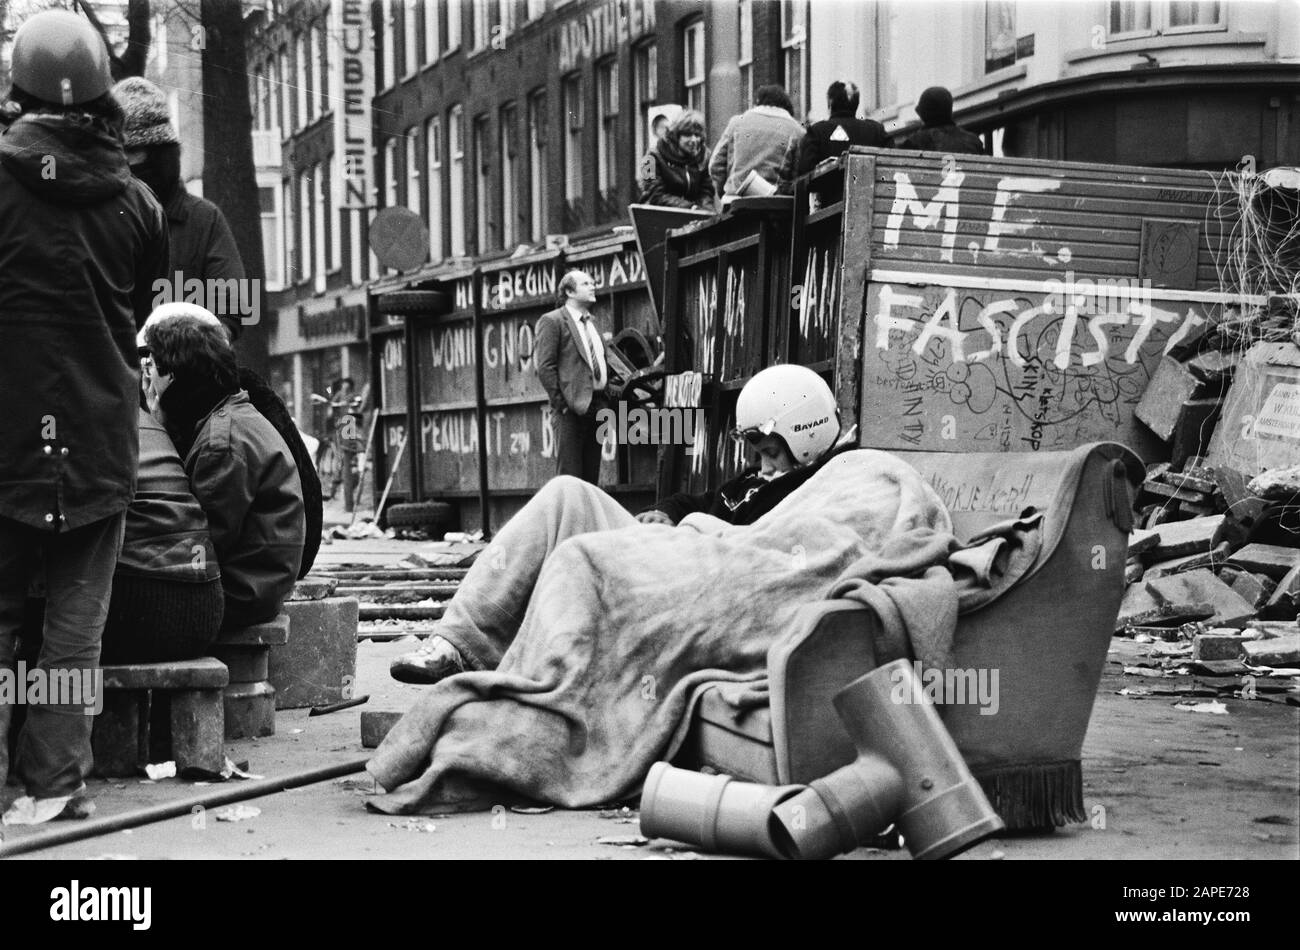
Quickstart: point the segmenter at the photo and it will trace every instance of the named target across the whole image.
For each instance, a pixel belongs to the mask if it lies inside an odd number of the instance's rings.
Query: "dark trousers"
[[[0,517],[0,666],[13,668],[15,643],[23,622],[30,582],[43,574],[47,603],[37,669],[48,672],[92,670],[98,667],[103,629],[108,612],[113,575],[123,539],[126,512],[70,531],[52,532],[37,529]],[[81,704],[61,705],[47,703],[26,705],[27,718],[17,745],[13,772],[33,797],[54,797],[73,793],[81,787],[92,766],[91,737],[93,710]],[[9,717],[0,715],[0,724]]]
[[[593,400],[586,415],[578,416],[569,409],[558,417],[557,438],[557,475],[570,475],[598,485],[601,460],[601,444],[597,436],[599,426],[597,413],[608,404],[602,399],[598,398]]]

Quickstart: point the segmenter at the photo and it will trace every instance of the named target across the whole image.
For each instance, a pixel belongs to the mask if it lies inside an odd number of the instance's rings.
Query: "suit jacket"
[[[586,358],[583,341],[579,339],[566,308],[562,306],[539,317],[535,329],[534,363],[537,374],[556,412],[563,412],[566,408],[581,416],[588,414],[594,397],[593,371]]]

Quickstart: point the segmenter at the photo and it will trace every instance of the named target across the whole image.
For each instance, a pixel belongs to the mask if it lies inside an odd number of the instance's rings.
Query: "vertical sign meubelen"
[[[370,39],[369,4],[366,0],[335,0],[330,4],[331,34],[338,41],[339,67],[331,70],[335,108],[334,133],[334,152],[335,174],[331,177],[334,206],[340,210],[340,221],[348,219],[352,245],[353,280],[360,281],[359,264],[364,258],[359,238],[364,211],[372,205],[370,198],[373,181],[371,107],[374,80]]]

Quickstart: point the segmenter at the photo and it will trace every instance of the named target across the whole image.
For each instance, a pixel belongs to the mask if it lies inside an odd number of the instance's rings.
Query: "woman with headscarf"
[[[708,172],[709,153],[704,143],[705,133],[704,118],[698,111],[688,110],[679,114],[670,124],[665,133],[645,155],[639,167],[638,180],[639,199],[641,203],[690,209],[715,210],[715,198],[713,185]]]

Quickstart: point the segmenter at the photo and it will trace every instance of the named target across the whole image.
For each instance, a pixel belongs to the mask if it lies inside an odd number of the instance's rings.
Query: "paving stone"
[[[1202,568],[1214,570],[1225,564],[1230,548],[1226,543],[1221,543],[1208,552],[1190,555],[1150,564],[1145,575],[1148,579],[1152,579]]]
[[[1262,613],[1266,618],[1286,620],[1295,617],[1300,611],[1300,565],[1296,566],[1278,582],[1275,590],[1270,594]]]
[[[1143,491],[1160,496],[1172,498],[1183,502],[1202,503],[1208,499],[1207,495],[1203,493],[1179,488],[1161,481],[1155,481],[1147,480],[1142,487]]]
[[[258,644],[217,644],[210,648],[213,655],[228,667],[230,683],[250,683],[266,681],[268,677],[270,646]]]
[[[1251,492],[1260,497],[1274,501],[1295,503],[1300,495],[1300,464],[1289,468],[1269,470],[1259,475],[1250,481],[1248,487]]]
[[[1167,472],[1160,481],[1176,487],[1208,495],[1217,490],[1217,485],[1212,480],[1181,473]]]
[[[392,729],[405,713],[394,711],[386,711],[371,710],[362,712],[360,717],[361,739],[363,748],[377,748],[391,729]]]
[[[1239,658],[1243,652],[1243,645],[1246,641],[1240,635],[1200,634],[1193,638],[1192,659],[1204,661],[1231,660]]]
[[[1252,618],[1255,612],[1251,605],[1207,569],[1199,569],[1144,581],[1148,590],[1159,604],[1210,603],[1215,610],[1208,621],[1217,626],[1242,627]]]
[[[264,737],[275,734],[275,689],[267,682],[230,684],[223,691],[225,738],[232,739]]]
[[[1171,439],[1183,404],[1197,394],[1203,385],[1184,365],[1171,357],[1164,356],[1159,364],[1135,410],[1136,417],[1150,428],[1158,438],[1167,442]]]
[[[92,735],[94,774],[107,778],[135,776],[148,759],[148,692],[141,690],[106,689],[103,693],[103,707],[94,720]]]
[[[299,708],[336,703],[352,698],[357,666],[358,602],[350,597],[333,597],[322,600],[286,603],[284,609],[290,620],[290,636],[286,644],[270,648],[269,680],[276,690],[277,709]]]
[[[1257,611],[1265,604],[1277,586],[1276,582],[1264,575],[1242,570],[1235,570],[1232,577],[1225,577],[1224,572],[1220,572],[1220,579],[1226,583]]]
[[[1276,580],[1280,580],[1300,563],[1300,549],[1275,545],[1252,543],[1236,551],[1229,559],[1229,563],[1239,566],[1253,572],[1264,574]]]
[[[1142,626],[1175,627],[1185,622],[1203,620],[1214,615],[1214,607],[1208,603],[1162,604],[1147,590],[1146,581],[1128,586],[1126,590],[1117,616],[1115,628],[1116,632],[1122,631],[1128,626]]]
[[[1144,574],[1144,569],[1141,563],[1137,561],[1130,561],[1126,563],[1125,574],[1125,584],[1131,584],[1141,580]]]
[[[217,643],[222,644],[247,644],[278,645],[287,642],[289,631],[289,619],[283,612],[273,620],[263,624],[220,632]]]
[[[229,683],[229,674],[225,665],[213,657],[206,657],[193,660],[159,663],[104,665],[102,669],[104,687],[108,690],[187,689],[220,688]]]
[[[195,768],[211,772],[220,772],[224,764],[224,703],[222,689],[177,691],[170,696],[170,716],[171,758],[176,764],[177,772]]]
[[[1243,648],[1246,661],[1253,664],[1277,667],[1291,667],[1300,666],[1300,635],[1265,639],[1244,643]]]
[[[1159,545],[1159,532],[1152,530],[1136,529],[1129,534],[1127,550],[1127,557],[1139,555]]]
[[[1160,525],[1159,529],[1160,543],[1149,553],[1148,561],[1154,562],[1168,560],[1178,557],[1207,552],[1211,550],[1224,520],[1223,514]]]
[[[1184,403],[1176,423],[1170,444],[1171,462],[1174,469],[1183,469],[1189,458],[1198,457],[1207,450],[1223,406],[1223,399],[1193,399]]]
[[[307,577],[297,582],[287,601],[319,600],[331,596],[339,584],[338,579],[308,575]]]

